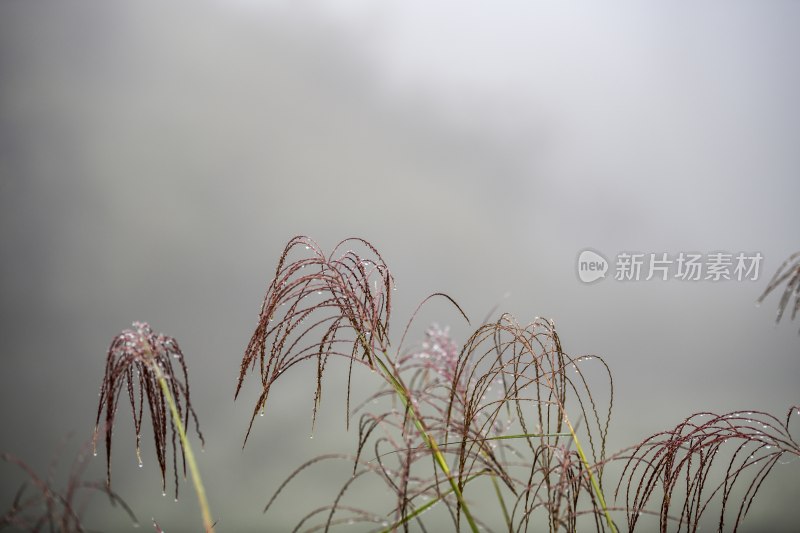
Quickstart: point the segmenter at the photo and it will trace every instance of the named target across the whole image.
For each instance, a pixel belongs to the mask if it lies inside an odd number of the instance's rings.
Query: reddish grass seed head
[[[176,427],[171,417],[160,381],[162,377],[173,398],[183,425],[187,428],[190,416],[195,422],[195,430],[203,443],[203,437],[190,398],[187,369],[183,354],[176,340],[160,333],[154,333],[148,323],[136,321],[132,323],[132,328],[124,330],[113,339],[107,353],[106,368],[101,387],[93,441],[96,455],[96,442],[99,432],[101,418],[105,410],[104,424],[107,470],[107,485],[111,485],[111,454],[113,426],[121,393],[125,396],[130,404],[136,437],[136,456],[142,467],[140,447],[142,423],[146,402],[150,415],[157,458],[162,477],[162,491],[166,488],[166,465],[171,441],[176,499],[178,494],[177,449],[181,450],[182,460],[184,450],[176,436]],[[186,465],[183,460],[184,474]]]

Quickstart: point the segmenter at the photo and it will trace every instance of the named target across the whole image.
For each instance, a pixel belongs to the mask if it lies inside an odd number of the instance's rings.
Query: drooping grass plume
[[[66,484],[62,489],[56,482],[56,461],[52,463],[46,475],[42,476],[36,473],[26,462],[14,455],[7,453],[0,453],[0,460],[20,468],[25,474],[28,480],[18,490],[8,509],[0,515],[0,530],[8,529],[30,531],[48,531],[64,533],[86,531],[82,519],[83,513],[93,493],[101,493],[107,496],[112,505],[118,505],[128,514],[134,525],[138,524],[136,517],[126,502],[110,489],[104,481],[88,481],[83,479],[88,464],[87,457],[89,448],[85,446],[78,454],[69,469]]]
[[[720,415],[709,413],[694,414],[670,430],[655,434],[620,456],[627,463],[616,491],[625,495],[629,530],[634,531],[643,513],[656,514],[660,531],[675,530],[697,531],[704,516],[715,515],[718,531],[735,531],[741,524],[766,478],[777,464],[790,462],[800,457],[800,446],[791,433],[792,420],[800,418],[800,409],[796,406],[790,409],[785,419],[781,420],[767,413],[738,411]],[[654,527],[648,524],[647,531]]]
[[[791,299],[794,294],[794,303],[791,314],[791,320],[795,319],[800,308],[800,252],[796,252],[784,261],[773,276],[762,294],[756,302],[760,305],[768,295],[780,286],[785,283],[785,287],[778,305],[776,320],[776,324],[779,323]]]
[[[497,511],[501,513],[509,530],[521,530],[547,523],[552,531],[574,528],[580,515],[589,516],[599,530],[614,529],[602,498],[600,466],[603,462],[613,393],[604,409],[597,403],[582,369],[584,364],[596,364],[608,378],[608,388],[614,390],[603,359],[592,357],[572,358],[564,353],[552,322],[539,319],[525,326],[519,325],[512,316],[504,314],[495,322],[482,325],[460,349],[447,332],[435,326],[429,329],[421,348],[401,357],[398,366],[431,434],[436,437],[447,456],[453,458],[460,488],[471,482],[479,485],[482,479],[492,484],[497,500]],[[420,502],[420,494],[448,503],[435,476],[423,482],[432,493],[419,493],[407,480],[419,479],[418,443],[387,439],[398,459],[401,472],[395,516],[396,522],[406,524]],[[591,456],[585,456],[578,439],[575,427],[569,423],[570,417],[589,421],[582,432],[587,439]],[[387,427],[390,414],[368,416]],[[359,452],[363,453],[364,441],[362,437]],[[395,424],[402,428],[403,420],[396,420]],[[458,500],[451,503],[457,511]],[[581,496],[585,504],[577,505]]]
[[[476,463],[478,454],[491,459],[495,465],[502,465],[483,441],[502,416],[515,419],[519,426],[530,466],[524,474],[527,480],[523,487],[513,493],[518,496],[509,523],[517,515],[526,528],[534,511],[541,506],[546,512],[552,529],[557,530],[575,519],[580,511],[576,506],[580,494],[584,493],[590,505],[587,511],[597,519],[598,530],[616,530],[607,508],[602,488],[602,469],[613,401],[613,385],[610,372],[601,358],[592,356],[573,358],[564,352],[552,321],[539,319],[522,326],[510,315],[504,314],[497,321],[480,326],[462,347],[450,386],[445,421],[448,443],[455,437],[462,443],[459,453],[459,473],[468,475]],[[607,407],[599,405],[582,369],[584,363],[595,360],[607,377],[610,394]],[[493,385],[499,388],[500,396],[492,402],[487,402],[487,395]],[[497,469],[497,475],[512,489],[511,475]],[[585,448],[577,430],[577,420],[584,421]],[[526,453],[515,447],[516,455]]]
[[[271,386],[285,371],[303,361],[316,360],[316,388],[312,413],[312,429],[322,393],[322,377],[330,357],[343,358],[349,365],[346,421],[349,425],[351,379],[353,364],[366,365],[380,375],[392,388],[403,404],[404,410],[423,439],[459,501],[458,523],[462,514],[475,533],[478,528],[435,440],[428,433],[389,355],[389,329],[393,278],[384,260],[375,248],[364,239],[354,238],[341,241],[327,257],[313,241],[306,237],[295,237],[287,245],[280,259],[262,306],[257,327],[243,357],[236,392],[237,398],[246,374],[258,364],[263,389],[253,411],[246,436],[246,441],[257,413],[264,409]],[[349,246],[364,249],[363,256],[351,249],[344,250]],[[298,253],[304,253],[306,257],[292,258]]]
[[[312,412],[312,427],[321,400],[323,374],[330,357],[345,358],[352,372],[353,364],[364,364],[375,370],[375,355],[387,352],[389,345],[389,325],[393,279],[388,267],[376,249],[365,240],[354,238],[341,241],[327,257],[315,242],[306,237],[295,237],[288,243],[281,256],[273,278],[269,285],[260,311],[258,324],[242,359],[235,397],[239,395],[246,374],[258,364],[263,389],[253,411],[245,440],[249,435],[255,416],[265,407],[272,384],[286,371],[303,361],[316,360],[316,387]],[[348,246],[357,246],[367,251],[363,256],[350,249],[344,250]],[[348,409],[349,413],[350,382],[348,378]],[[291,256],[298,254],[307,256],[295,259]]]
[[[162,491],[166,492],[166,474],[169,451],[171,447],[174,481],[175,499],[177,500],[179,483],[177,454],[180,449],[184,478],[188,464],[200,504],[206,531],[213,531],[213,525],[195,459],[185,431],[191,417],[194,421],[195,430],[202,443],[204,442],[197,417],[191,403],[186,362],[178,343],[173,337],[153,333],[148,323],[134,321],[132,329],[125,330],[113,339],[107,354],[106,367],[101,389],[93,440],[96,455],[96,442],[104,409],[107,479],[107,486],[111,486],[111,457],[113,428],[121,393],[125,392],[130,405],[136,436],[136,453],[140,468],[142,464],[140,445],[145,402],[149,411],[156,453],[162,480]]]

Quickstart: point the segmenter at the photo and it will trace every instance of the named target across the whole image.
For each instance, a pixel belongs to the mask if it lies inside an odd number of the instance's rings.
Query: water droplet
[[[163,498],[164,497],[166,496],[166,492],[164,490],[162,493]]]
[[[309,437],[311,439],[315,438],[314,437],[312,433]]]
[[[143,463],[141,462],[139,462],[138,465],[139,468],[142,468],[143,467]]]
[[[178,498],[175,498],[174,501],[175,502],[177,503],[178,502]]]
[[[97,450],[93,451],[93,456],[97,457],[95,456],[97,456],[97,451],[95,451]]]

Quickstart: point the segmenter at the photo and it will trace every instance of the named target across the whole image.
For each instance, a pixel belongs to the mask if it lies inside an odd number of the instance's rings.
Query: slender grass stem
[[[579,456],[587,472],[591,484],[595,492],[602,509],[608,525],[612,533],[617,533],[617,528],[610,516],[604,497],[603,492],[597,481],[596,477],[593,475],[592,470],[575,431],[569,419],[565,413],[564,420],[567,425]]]
[[[456,481],[452,475],[449,466],[440,449],[435,439],[429,434],[420,418],[413,407],[406,388],[392,372],[388,368],[380,357],[376,356],[374,358],[384,375],[389,381],[397,393],[406,410],[410,415],[414,424],[424,441],[431,451],[437,463],[447,478],[457,499],[467,521],[473,533],[478,533],[478,528],[468,506]]]
[[[509,435],[500,435],[498,436],[481,438],[480,441],[503,440],[509,439],[530,438],[553,437],[567,436],[571,436],[571,433],[563,433],[557,432],[555,433],[528,433]],[[455,442],[448,442],[447,445],[451,444],[460,443],[460,440]],[[465,441],[468,442],[474,442],[472,441]]]
[[[513,531],[513,527],[510,515],[509,516],[508,510],[499,485],[497,481],[497,476],[491,473],[490,478],[493,486],[500,506],[502,510],[504,519],[509,531]]]
[[[388,533],[403,525],[424,512],[440,501],[445,497],[453,492],[453,488],[449,489],[430,501],[418,507],[412,512],[390,526],[380,531],[380,533]],[[483,471],[467,477],[463,483],[466,484],[487,472]]]
[[[568,437],[572,435],[569,433],[524,433],[526,434],[504,435],[491,437],[487,437],[479,439],[469,439],[461,441],[451,441],[439,443],[439,448],[444,448],[450,446],[474,443],[481,441],[501,440],[525,438],[559,437]],[[377,455],[376,459],[401,453],[405,453],[406,450],[394,450]],[[424,447],[420,446],[412,449],[412,451],[416,451],[424,449]]]
[[[183,451],[185,457],[190,470],[193,483],[196,491],[206,533],[214,533],[214,526],[198,466],[183,424],[167,382],[157,363],[152,363],[152,367],[161,387],[170,409],[174,423],[177,428]]]

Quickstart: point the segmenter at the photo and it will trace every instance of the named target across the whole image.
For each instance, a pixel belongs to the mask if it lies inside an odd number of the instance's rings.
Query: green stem
[[[206,533],[214,533],[214,526],[209,507],[197,464],[178,410],[166,379],[163,375],[157,363],[152,366],[171,411],[172,417],[179,434],[184,456],[189,467],[193,483],[197,494]]]
[[[389,533],[405,523],[411,520],[425,511],[440,501],[446,496],[453,492],[453,489],[451,488],[430,501],[418,507],[412,512],[390,526],[380,531],[380,533]],[[478,473],[474,474],[465,479],[464,484],[466,484],[484,473],[483,471]]]
[[[400,398],[406,410],[411,416],[415,426],[432,453],[437,463],[447,478],[471,529],[473,533],[478,533],[478,528],[473,518],[468,506],[456,481],[452,475],[446,460],[441,452],[435,439],[427,431],[412,405],[408,396],[407,390],[401,382],[392,373],[385,364],[379,357],[375,356],[374,359],[378,364],[385,376],[390,382]]]
[[[597,496],[607,522],[612,533],[616,533],[617,529],[613,521],[610,516],[604,497],[603,493],[594,475],[574,429],[567,416],[564,414],[564,420],[567,425],[580,458],[588,474],[592,486]]]
[[[483,441],[512,439],[525,438],[557,437],[562,436],[570,436],[572,433],[525,433],[523,434],[506,435],[502,435],[491,437],[487,437],[480,440],[484,440]],[[465,441],[468,442],[475,442],[473,441]],[[460,443],[458,440],[456,443]]]
[[[504,519],[509,531],[513,531],[513,528],[510,516],[501,491],[500,487],[494,474],[490,474],[490,478],[503,513]]]

